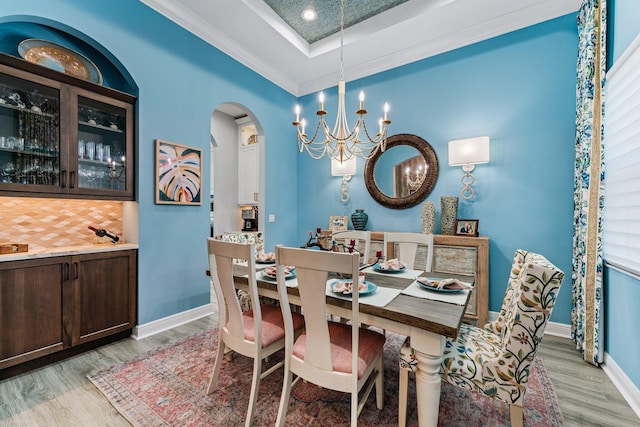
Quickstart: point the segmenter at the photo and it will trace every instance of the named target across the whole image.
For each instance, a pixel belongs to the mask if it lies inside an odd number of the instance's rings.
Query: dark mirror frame
[[[375,169],[377,161],[385,153],[380,151],[376,152],[371,158],[366,161],[364,172],[364,176],[366,187],[373,199],[383,206],[394,209],[405,209],[415,206],[424,200],[432,191],[435,186],[439,173],[439,166],[437,157],[435,151],[427,141],[417,135],[409,134],[397,134],[387,138],[385,151],[396,146],[407,145],[415,148],[424,158],[429,167],[428,173],[420,188],[409,196],[400,198],[387,196],[379,189],[375,181]]]

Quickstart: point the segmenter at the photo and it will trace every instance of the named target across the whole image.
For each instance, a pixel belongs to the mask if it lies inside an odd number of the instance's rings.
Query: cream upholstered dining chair
[[[451,384],[501,400],[510,405],[511,426],[523,426],[523,411],[522,406],[527,388],[531,366],[538,349],[560,289],[564,273],[541,255],[523,250],[516,250],[514,257],[508,284],[500,313],[497,319],[481,328],[462,324],[457,339],[447,339],[441,366],[442,378]],[[406,419],[406,393],[408,370],[415,370],[415,358],[410,348],[404,346],[401,350],[399,426],[404,426]]]
[[[284,382],[276,426],[284,426],[292,384],[292,375],[297,375],[296,382],[301,378],[319,386],[351,394],[351,426],[356,426],[358,416],[374,385],[376,389],[376,403],[378,410],[383,408],[383,350],[385,338],[382,334],[359,326],[358,291],[353,294],[351,305],[351,325],[330,321],[326,309],[326,293],[330,271],[359,277],[359,258],[357,254],[314,251],[276,246],[276,263],[278,270],[278,292],[283,308],[288,300],[286,283],[282,273],[285,265],[295,266],[301,305],[304,314],[305,331],[294,341],[290,310],[283,310],[286,331],[285,338],[285,367]],[[358,393],[364,388],[362,399],[358,400]]]
[[[344,231],[339,231],[333,232],[333,240],[346,246],[349,246],[352,239],[355,243],[355,248],[360,252],[360,263],[365,264],[369,262],[370,256],[370,251],[371,235],[370,231],[360,230],[348,230]]]
[[[254,416],[260,380],[284,365],[283,360],[262,373],[262,360],[284,347],[285,331],[281,308],[275,305],[260,303],[257,287],[255,264],[255,245],[226,242],[209,238],[208,243],[208,250],[210,271],[218,303],[219,319],[219,336],[217,353],[211,378],[206,393],[211,394],[217,386],[225,349],[235,352],[254,359],[253,377],[245,425],[250,427]],[[233,272],[233,259],[247,259],[248,269],[248,292],[252,308],[244,311],[234,283]],[[291,313],[289,317],[292,333],[299,333],[304,326],[304,319],[300,314]]]
[[[418,267],[426,271],[431,271],[433,255],[433,234],[414,233],[404,232],[385,232],[384,237],[383,252],[385,259],[388,259],[387,254],[388,244],[393,244],[395,257],[401,261],[407,268],[412,269]],[[425,246],[426,252],[423,263],[416,265],[416,256],[419,246]]]

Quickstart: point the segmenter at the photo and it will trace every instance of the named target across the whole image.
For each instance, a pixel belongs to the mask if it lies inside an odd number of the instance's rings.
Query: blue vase
[[[364,209],[356,209],[356,210],[351,216],[352,223],[355,230],[364,230],[366,226],[368,219],[368,214],[364,213]]]

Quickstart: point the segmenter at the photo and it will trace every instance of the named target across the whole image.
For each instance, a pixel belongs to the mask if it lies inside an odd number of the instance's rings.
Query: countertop
[[[129,250],[134,249],[138,249],[139,245],[131,243],[122,243],[116,244],[106,243],[104,244],[97,244],[77,246],[58,247],[42,249],[30,250],[27,252],[22,252],[0,255],[0,262],[33,259],[82,254]]]

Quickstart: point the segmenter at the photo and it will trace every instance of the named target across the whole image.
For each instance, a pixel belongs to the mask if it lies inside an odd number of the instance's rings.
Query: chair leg
[[[511,404],[510,405],[510,416],[511,426],[514,427],[523,427],[524,423],[523,416],[523,410],[522,406]]]
[[[214,367],[206,393],[207,395],[212,393],[217,386],[220,370],[224,355],[225,349],[225,343],[219,338],[217,353],[216,358],[214,363]],[[222,331],[220,331],[220,336],[222,336]]]
[[[291,388],[292,382],[292,374],[289,368],[289,364],[285,362],[285,372],[284,376],[283,385],[279,408],[275,425],[278,427],[283,427],[288,407]]]
[[[376,385],[376,405],[379,410],[383,409],[384,386],[383,363],[383,359],[382,355],[378,359],[376,370],[377,368]]]
[[[253,378],[252,382],[250,395],[249,402],[245,424],[246,427],[250,427],[252,424],[255,412],[261,377],[261,373],[262,361],[259,356],[255,355],[258,357],[254,357],[254,361]]]
[[[399,376],[399,397],[398,420],[398,426],[402,427],[406,426],[407,409],[408,391],[408,383],[409,371],[401,368]]]

